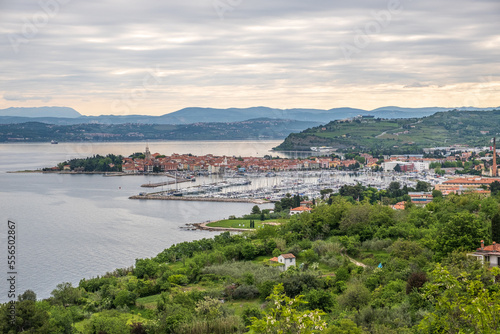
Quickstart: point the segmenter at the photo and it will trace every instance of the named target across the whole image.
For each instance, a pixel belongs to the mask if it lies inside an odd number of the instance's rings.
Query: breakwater
[[[240,203],[244,203],[265,204],[270,202],[265,200],[260,199],[240,198],[221,198],[203,197],[199,197],[189,196],[191,197],[183,196],[169,196],[147,195],[138,195],[129,197],[129,199],[152,200],[167,200],[188,201],[192,201],[215,202],[227,202]]]

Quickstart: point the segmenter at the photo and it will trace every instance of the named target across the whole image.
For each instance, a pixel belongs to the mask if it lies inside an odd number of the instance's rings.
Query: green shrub
[[[190,282],[189,281],[186,275],[179,274],[177,275],[172,275],[168,277],[168,281],[171,283],[179,285],[186,285]]]
[[[258,297],[259,295],[259,289],[256,287],[252,285],[241,285],[235,289],[232,295],[233,299],[253,299]]]

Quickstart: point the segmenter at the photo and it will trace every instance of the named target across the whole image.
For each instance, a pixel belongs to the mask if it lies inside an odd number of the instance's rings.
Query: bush
[[[232,297],[235,299],[253,299],[258,297],[259,295],[259,289],[256,287],[252,285],[241,285],[234,290]]]
[[[333,295],[328,291],[320,289],[313,289],[305,292],[305,299],[308,303],[306,307],[311,310],[318,309],[322,310],[326,312],[329,312],[333,310],[335,306],[335,300]]]
[[[342,268],[338,268],[335,272],[335,277],[337,281],[348,281],[350,276],[349,271],[347,267],[340,267]]]
[[[171,283],[179,285],[186,285],[190,282],[189,281],[186,275],[179,274],[177,275],[172,275],[168,277],[168,281]]]
[[[294,255],[296,257],[298,256],[301,250],[301,247],[298,245],[294,245],[290,247],[289,247],[286,252],[286,253],[290,253]]]
[[[323,264],[333,268],[337,268],[343,265],[344,261],[343,257],[339,255],[328,253],[326,256],[322,256],[319,261]]]
[[[318,240],[313,243],[312,248],[315,252],[321,256],[323,256],[327,254],[340,254],[340,249],[341,251],[342,245],[338,242],[327,242],[323,240]]]
[[[252,260],[256,257],[258,253],[257,249],[255,245],[249,242],[245,244],[241,250],[241,254],[244,259],[247,260]]]
[[[136,297],[137,297],[135,293],[130,292],[126,290],[120,290],[115,297],[113,303],[115,307],[126,306],[130,306],[135,304]]]
[[[423,272],[412,272],[408,278],[406,288],[406,294],[409,294],[415,289],[419,290],[427,281],[427,277],[425,273]]]
[[[250,307],[246,306],[243,311],[242,313],[242,317],[245,327],[247,327],[251,325],[251,318],[256,317],[254,318],[260,319],[262,318],[262,314],[259,308],[254,306]]]
[[[364,249],[368,251],[381,251],[386,249],[393,244],[392,239],[379,239],[376,237],[372,239],[364,241],[361,246]]]
[[[265,281],[258,285],[259,295],[260,299],[264,301],[273,291],[274,285],[278,284],[277,283],[276,281]]]
[[[299,242],[299,246],[300,246],[302,250],[310,249],[312,247],[312,243],[311,240],[307,239],[305,239]]]
[[[259,284],[266,281],[275,281],[279,279],[281,272],[278,268],[272,267],[266,267],[259,264],[254,263],[250,262],[231,262],[218,265],[214,265],[202,269],[202,274],[212,274],[220,276],[226,276],[234,278],[238,280],[243,280],[249,275],[247,274],[252,274],[255,279],[255,284]]]

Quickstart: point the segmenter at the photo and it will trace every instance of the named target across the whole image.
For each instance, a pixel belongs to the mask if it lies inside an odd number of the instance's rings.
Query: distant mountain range
[[[90,116],[83,116],[72,108],[62,107],[16,108],[0,109],[0,124],[9,124],[29,122],[37,122],[60,125],[69,125],[90,123],[101,124],[124,124],[129,123],[152,124],[186,124],[214,122],[239,122],[259,118],[265,118],[311,122],[325,124],[333,120],[349,118],[359,115],[372,115],[378,118],[411,118],[428,116],[438,112],[447,111],[454,108],[431,107],[427,108],[404,108],[391,106],[369,110],[350,108],[336,108],[327,110],[315,109],[276,109],[264,107],[217,109],[213,108],[186,108],[160,116],[136,115],[124,115],[118,116],[112,115]],[[456,109],[477,111],[493,110],[499,108],[485,108],[463,107]]]
[[[299,132],[304,129],[318,125],[314,122],[308,122],[260,118],[241,122],[228,122],[184,124],[179,125],[165,124],[88,124],[56,125],[37,122],[29,122],[18,124],[0,124],[0,142],[49,142],[53,140],[64,142],[99,141],[132,141],[155,140],[249,140],[283,139],[292,132]]]
[[[0,109],[0,116],[11,116],[25,118],[42,117],[46,117],[77,118],[82,116],[81,114],[72,108],[66,107],[35,107],[31,108],[19,107],[11,107],[6,109]]]

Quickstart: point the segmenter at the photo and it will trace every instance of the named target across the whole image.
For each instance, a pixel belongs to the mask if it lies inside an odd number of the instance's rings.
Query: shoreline
[[[208,221],[201,223],[196,223],[186,224],[186,226],[191,226],[195,228],[191,230],[198,230],[215,231],[244,232],[251,231],[255,231],[258,229],[254,228],[240,228],[222,227],[218,227],[206,226],[211,223],[215,223],[226,219],[221,219],[223,220]],[[266,225],[277,226],[281,225],[281,223],[272,222],[268,222],[266,223],[262,223]]]
[[[240,232],[255,231],[255,229],[232,228],[224,227],[213,227],[207,226],[208,224],[213,223],[220,221],[221,220],[216,220],[218,221],[212,221],[200,223],[196,223],[188,224],[192,226],[197,230],[202,230],[214,232],[223,232],[227,231],[232,232],[230,231],[236,232]]]

